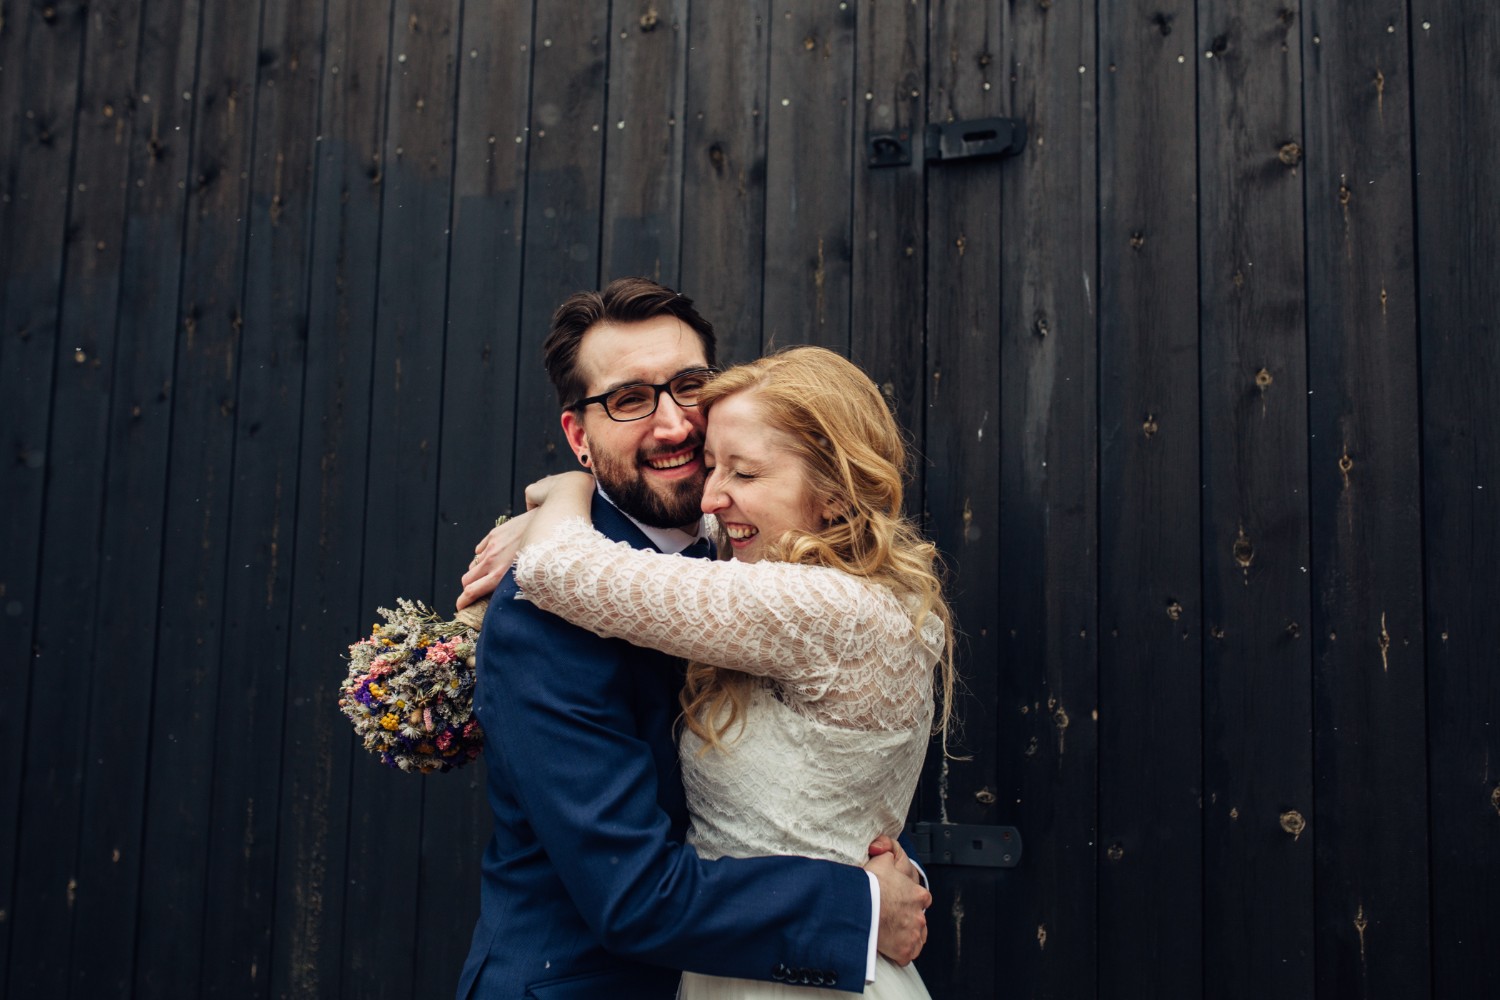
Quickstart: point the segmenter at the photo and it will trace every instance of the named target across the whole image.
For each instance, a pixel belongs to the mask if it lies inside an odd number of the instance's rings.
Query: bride
[[[901,434],[878,390],[856,366],[830,350],[793,348],[722,373],[699,398],[707,421],[703,456],[709,472],[701,509],[714,516],[733,561],[711,561],[647,552],[605,540],[588,521],[595,480],[580,471],[553,476],[530,487],[514,575],[526,599],[578,626],[686,659],[679,755],[691,816],[690,842],[702,857],[795,854],[859,865],[877,837],[896,837],[904,822],[933,728],[935,676],[944,691],[938,728],[946,733],[954,682],[950,613],[941,592],[936,551],[901,514],[905,452]],[[685,973],[679,995],[686,1000],[806,997],[807,988]],[[915,968],[882,960],[866,995],[886,1000],[929,996]]]

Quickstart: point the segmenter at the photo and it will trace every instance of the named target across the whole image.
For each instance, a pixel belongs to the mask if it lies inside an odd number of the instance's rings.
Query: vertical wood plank
[[[848,355],[851,264],[850,174],[853,155],[853,93],[856,5],[852,0],[824,0],[776,6],[771,10],[767,137],[767,190],[764,257],[764,351],[793,344],[818,344]]]
[[[199,989],[211,802],[225,593],[241,337],[244,320],[243,277],[261,4],[230,7],[209,6],[204,9],[196,85],[169,98],[190,104],[194,112],[173,397],[158,625],[158,668],[154,680],[142,882],[152,890],[143,893],[137,944],[137,992],[185,996]]]
[[[448,610],[475,545],[509,504],[515,427],[516,378],[536,378],[539,364],[519,372],[512,363],[518,344],[525,184],[525,143],[529,98],[532,15],[530,4],[464,5],[455,113],[455,164],[442,419],[437,573],[433,598],[440,610]],[[416,979],[436,993],[453,992],[479,911],[479,864],[491,826],[483,762],[424,783],[421,878],[416,939]]]
[[[1312,727],[1307,456],[1306,325],[1304,290],[1300,31],[1295,10],[1267,0],[1211,0],[1200,7],[1198,31],[1202,365],[1204,511],[1205,721],[1204,993],[1231,998],[1312,993],[1313,870]]]
[[[952,749],[968,760],[944,760],[940,753],[930,754],[921,796],[920,815],[955,823],[990,823],[994,817],[985,800],[997,787],[999,745],[995,734],[999,677],[998,584],[1000,573],[1000,350],[1001,172],[993,162],[975,161],[936,166],[927,172],[927,269],[926,508],[931,534],[950,564],[950,598],[961,631],[959,666],[967,690],[958,707],[964,721],[964,739]],[[923,973],[933,995],[994,995],[1001,987],[999,958],[993,947],[1003,874],[994,869],[936,868]],[[994,8],[936,0],[929,9],[927,121],[940,122],[1002,114],[999,69],[993,61],[1001,46],[1000,23]]]
[[[244,306],[235,415],[232,519],[229,525],[222,648],[217,665],[222,675],[215,733],[214,779],[205,888],[201,996],[268,996],[275,893],[276,834],[286,677],[283,656],[266,656],[266,648],[283,650],[289,641],[291,568],[299,463],[295,442],[299,436],[306,341],[308,336],[307,286],[323,6],[268,0],[264,8],[254,100],[254,147],[251,154]]]
[[[1317,995],[1422,998],[1431,990],[1426,818],[1422,809],[1392,809],[1390,804],[1427,802],[1424,674],[1417,347],[1406,4],[1393,0],[1352,8],[1315,0],[1304,7],[1303,48],[1307,129],[1307,292],[1309,332],[1309,448],[1313,549],[1316,907]]]
[[[523,510],[521,490],[539,477],[579,467],[561,435],[557,397],[541,365],[541,349],[555,308],[572,292],[597,287],[601,279],[598,256],[601,229],[604,92],[608,61],[607,12],[601,8],[540,5],[535,14],[521,320],[517,372],[516,450],[511,502]]]
[[[647,276],[675,288],[679,279],[683,169],[683,146],[688,32],[687,27],[688,0],[634,0],[612,4],[606,115],[603,123],[605,148],[601,282],[632,275]]]
[[[44,579],[39,607],[38,646],[57,662],[80,665],[47,681],[52,694],[68,696],[68,710],[55,736],[78,746],[80,779],[72,789],[76,801],[57,811],[28,814],[41,851],[72,858],[73,902],[67,934],[50,935],[45,925],[28,923],[27,932],[49,936],[41,950],[70,969],[73,987],[97,995],[129,995],[134,896],[113,883],[122,859],[119,841],[91,801],[102,793],[88,746],[93,711],[105,724],[117,706],[95,699],[95,688],[112,686],[98,660],[101,558],[107,544],[100,534],[104,516],[115,366],[115,336],[130,172],[131,122],[139,24],[138,4],[115,2],[94,5],[89,16],[79,103],[76,162],[70,209],[68,262],[60,320],[56,390],[51,449],[63,460],[52,464],[43,548]],[[99,964],[100,952],[125,959],[112,967]]]
[[[1500,189],[1492,151],[1500,147],[1500,25],[1493,10],[1450,0],[1413,10],[1412,39],[1418,281],[1422,368],[1422,445],[1429,757],[1434,997],[1458,995],[1494,978],[1493,956],[1500,951],[1500,928],[1490,915],[1500,892],[1500,731],[1500,675],[1493,669],[1500,627],[1494,608],[1500,593],[1500,569],[1492,555],[1500,546],[1500,511],[1496,511],[1500,452],[1500,361],[1494,293],[1500,286],[1500,254],[1493,234],[1500,229]]]
[[[681,291],[693,299],[699,312],[716,326],[719,364],[726,365],[758,357],[762,340],[763,267],[766,167],[767,62],[769,57],[769,4],[763,0],[728,5],[709,0],[699,0],[690,7],[682,220]]]
[[[374,613],[362,594],[372,388],[386,120],[390,9],[348,0],[328,0],[325,17],[316,169],[313,181],[313,244],[309,266],[309,310],[291,605],[294,612],[288,656],[272,951],[269,979],[275,996],[350,996],[342,956],[346,882],[363,876],[365,859],[351,859],[347,843],[353,767],[378,767],[355,743],[335,701],[343,671],[337,657],[371,625]]]
[[[454,106],[459,22],[457,0],[397,0],[392,12],[386,136],[383,163],[381,244],[373,369],[368,477],[378,488],[369,492],[366,510],[364,571],[361,592],[367,615],[399,596],[432,598],[436,541],[438,466],[453,160],[452,110]],[[343,948],[346,993],[370,997],[404,997],[418,994],[415,950],[393,949],[378,936],[362,933],[362,927],[413,927],[418,912],[422,784],[411,775],[359,759],[353,768],[348,855],[353,872],[344,900]]]
[[[0,781],[0,806],[7,816],[34,815],[36,823],[54,809],[76,819],[81,747],[71,700],[82,689],[48,682],[57,662],[39,646],[38,619],[41,545],[49,461],[64,457],[51,446],[48,416],[53,408],[55,352],[59,349],[58,310],[64,272],[75,123],[85,31],[85,5],[69,2],[45,6],[8,2],[0,30],[0,141],[6,169],[0,176],[0,385],[0,426],[6,449],[0,472],[0,596],[0,672],[25,719],[0,738],[0,748],[14,764]],[[0,933],[0,962],[14,991],[47,990],[63,983],[63,970],[41,965],[36,945],[68,927],[67,882],[75,874],[71,854],[51,851],[33,862],[36,837],[47,835],[13,822],[0,824],[0,909],[9,916]]]
[[[1023,865],[1002,885],[995,940],[1006,987],[1028,996],[1088,997],[1096,993],[1098,710],[1098,338],[1094,305],[1098,288],[1095,130],[1098,80],[1093,4],[1069,3],[1015,5],[1004,23],[995,83],[1006,95],[1002,112],[1025,119],[1029,140],[1023,155],[1005,164],[1001,194],[1000,517],[999,631],[1001,656],[996,731],[999,767],[996,801],[986,822],[1016,824],[1024,835]]]
[[[136,983],[136,931],[141,914],[145,808],[157,642],[157,616],[173,394],[173,377],[193,108],[180,94],[192,90],[196,74],[199,13],[197,3],[151,5],[141,13],[138,60],[120,107],[128,111],[127,145],[129,164],[125,224],[120,256],[114,356],[99,552],[97,623],[91,654],[96,665],[88,695],[87,772],[78,881],[81,888],[73,923],[72,972],[75,988],[93,995],[131,996]],[[113,33],[116,40],[130,31],[123,26]]]
[[[924,288],[926,267],[924,162],[921,154],[925,112],[927,29],[924,6],[908,0],[863,0],[857,6],[857,52],[854,58],[857,132],[853,137],[852,281],[850,357],[866,371],[885,396],[900,424],[917,444],[923,440],[925,375]],[[913,161],[904,167],[867,167],[866,143],[870,134],[903,133],[911,144]],[[914,477],[906,505],[911,516],[921,517],[924,464],[916,448],[910,457]]]
[[[1100,63],[1082,68],[1100,74],[1100,485],[1099,984],[1101,996],[1194,996],[1202,989],[1201,702],[1200,512],[1197,272],[1193,4],[1184,2],[1161,4],[1133,0],[1100,10]]]

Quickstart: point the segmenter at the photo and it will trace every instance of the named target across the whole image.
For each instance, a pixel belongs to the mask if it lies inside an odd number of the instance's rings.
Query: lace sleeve
[[[564,524],[546,543],[529,545],[518,556],[514,574],[525,596],[545,610],[602,636],[619,638],[680,657],[771,678],[788,697],[817,704],[816,716],[832,724],[867,729],[908,729],[931,717],[932,669],[941,650],[942,630],[931,618],[919,631],[901,601],[887,588],[832,569],[772,562],[716,562],[637,550],[625,543],[611,543],[581,519]]]

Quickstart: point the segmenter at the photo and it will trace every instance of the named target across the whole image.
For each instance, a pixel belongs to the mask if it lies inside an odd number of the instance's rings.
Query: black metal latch
[[[1026,129],[1024,120],[1004,118],[984,118],[928,125],[925,137],[925,159],[929,162],[941,162],[980,157],[1017,155],[1025,149]]]
[[[936,823],[924,821],[912,824],[907,829],[916,849],[918,862],[925,866],[940,865],[955,865],[977,867],[1014,868],[1019,864],[1022,848],[1021,837],[1016,827]]]

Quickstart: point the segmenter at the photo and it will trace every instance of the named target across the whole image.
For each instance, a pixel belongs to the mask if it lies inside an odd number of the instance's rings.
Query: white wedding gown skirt
[[[739,979],[706,976],[685,972],[680,986],[679,1000],[770,1000],[818,997],[847,999],[852,995],[846,991]],[[930,996],[914,965],[899,967],[882,957],[878,961],[875,982],[865,986],[863,996],[872,1000],[930,1000]]]

